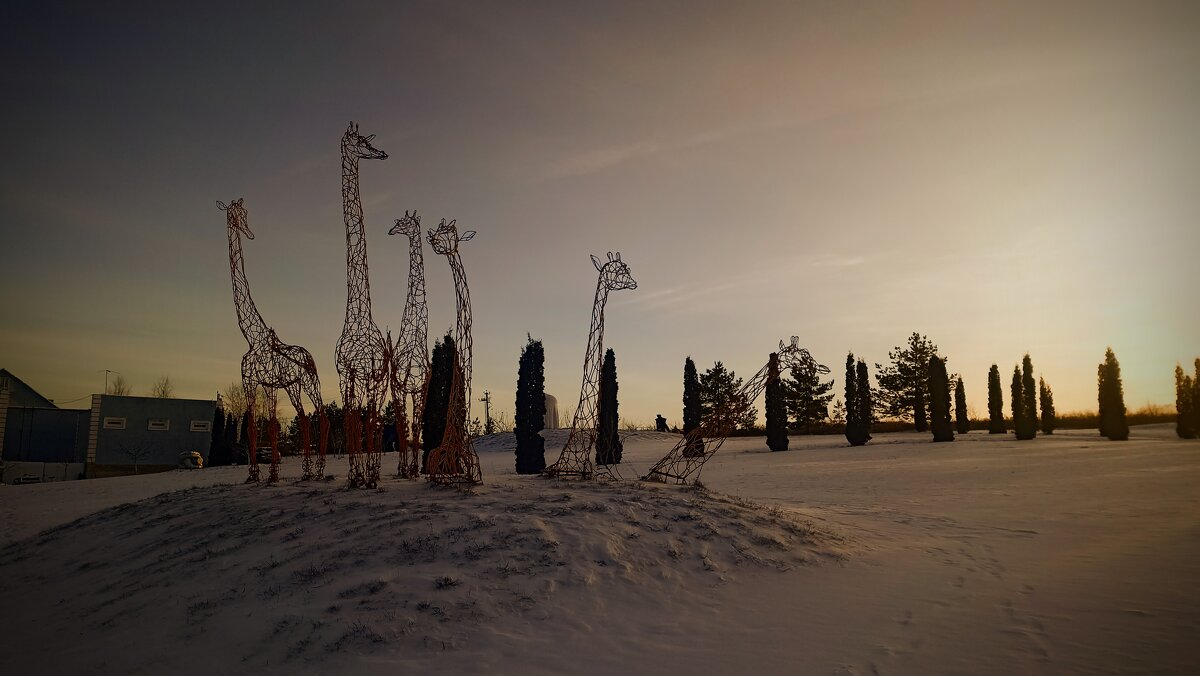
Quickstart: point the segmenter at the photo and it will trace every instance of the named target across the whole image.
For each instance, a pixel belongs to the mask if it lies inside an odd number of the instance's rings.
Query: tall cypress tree
[[[600,373],[598,419],[598,432],[595,449],[595,462],[599,465],[620,464],[622,456],[623,446],[619,436],[618,385],[614,351],[610,348],[606,350]]]
[[[1119,364],[1112,350],[1108,347],[1105,357],[1105,361],[1100,365],[1103,374],[1099,395],[1102,411],[1102,424],[1106,437],[1110,440],[1127,440],[1129,436],[1129,429],[1126,418],[1126,410],[1123,398],[1123,388],[1121,380]]]
[[[545,468],[545,439],[538,433],[544,428],[545,410],[544,371],[544,351],[542,342],[533,340],[527,333],[527,343],[522,349],[519,361],[514,432],[516,439],[516,473],[521,474],[538,474]]]
[[[1044,379],[1039,377],[1039,402],[1041,413],[1041,430],[1044,434],[1049,435],[1053,434],[1056,424],[1056,412],[1054,407],[1052,390],[1049,386],[1045,384]]]
[[[237,460],[235,450],[237,445],[238,425],[237,417],[231,412],[225,418],[224,438],[223,443],[225,451],[225,455],[224,459],[226,464],[237,464]]]
[[[871,430],[873,419],[873,408],[872,393],[866,361],[859,359],[856,365],[856,392],[858,412],[858,436],[862,440],[860,445],[867,443],[871,438]]]
[[[930,358],[928,365],[928,387],[930,422],[934,442],[945,442],[954,440],[954,432],[950,415],[950,404],[949,381],[944,360],[935,355]]]
[[[859,376],[865,374],[865,362],[859,361],[857,366],[852,352],[847,355],[845,377],[846,423],[845,437],[852,446],[860,446],[866,444],[870,437],[866,430],[869,429],[870,416],[869,403],[869,383],[864,383],[865,378]],[[866,389],[866,397],[867,407],[864,412],[864,397],[860,389]]]
[[[1107,374],[1105,363],[1101,362],[1098,367],[1097,377],[1098,383],[1098,422],[1099,432],[1101,436],[1107,437],[1107,395],[1108,387],[1106,382]]]
[[[1014,369],[1010,390],[1011,401],[1010,406],[1014,431],[1017,439],[1022,439],[1023,402],[1022,383],[1021,374],[1019,364]]]
[[[1023,420],[1023,430],[1026,438],[1031,439],[1036,438],[1038,427],[1038,391],[1034,378],[1030,354],[1025,354],[1022,361],[1022,388],[1023,400],[1022,404]]]
[[[685,360],[683,392],[683,434],[686,436],[701,425],[701,402],[699,381],[696,367],[689,355]],[[699,454],[703,454],[703,446],[702,441],[697,439],[684,448],[684,456],[693,457]]]
[[[967,434],[970,430],[970,424],[968,408],[965,393],[965,388],[961,376],[959,376],[955,385],[955,415],[956,431],[960,434]]]
[[[226,464],[224,457],[223,449],[225,430],[225,416],[223,407],[217,406],[215,410],[211,428],[211,436],[209,453],[206,462],[206,466],[214,466]]]
[[[1003,413],[1002,391],[999,371],[997,365],[993,364],[989,370],[988,379],[989,434],[1002,434],[1006,432]]]
[[[778,353],[771,353],[769,357],[768,376],[765,393],[765,408],[767,444],[771,451],[784,451],[788,449],[789,441],[787,431],[787,398],[785,394],[785,385],[780,373]]]
[[[432,355],[429,379],[429,385],[422,422],[422,454],[421,471],[426,473],[428,453],[441,445],[446,427],[454,371],[457,359],[455,341],[448,332],[443,338],[435,343]]]

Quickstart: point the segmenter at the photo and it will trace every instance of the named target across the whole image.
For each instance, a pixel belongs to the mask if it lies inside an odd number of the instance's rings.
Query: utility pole
[[[120,375],[119,372],[113,371],[114,370],[104,369],[105,377],[105,386],[103,394],[108,394],[108,378],[109,374],[115,374]]]
[[[485,434],[489,435],[493,433],[494,431],[492,420],[490,416],[490,406],[491,400],[489,391],[485,390],[484,395],[479,401],[483,402],[485,405]]]

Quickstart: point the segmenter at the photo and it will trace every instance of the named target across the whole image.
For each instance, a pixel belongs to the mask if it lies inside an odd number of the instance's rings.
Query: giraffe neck
[[[460,366],[462,370],[463,388],[465,399],[463,403],[466,417],[469,422],[471,402],[471,381],[473,348],[471,331],[472,315],[470,296],[464,269],[456,249],[447,256],[451,266],[456,294],[457,319],[455,336]]]
[[[228,227],[228,235],[232,285],[237,316],[240,329],[251,348],[265,341],[269,330],[254,304],[244,270],[244,262],[240,231],[231,223]]]
[[[573,429],[595,429],[598,423],[597,412],[599,390],[599,374],[603,350],[604,308],[606,304],[609,291],[601,279],[598,283],[594,303],[587,350],[585,354],[584,372],[580,396],[573,423]]]
[[[371,318],[371,312],[365,232],[359,186],[358,158],[351,150],[348,144],[343,141],[342,150],[342,183],[344,219],[346,230],[347,258],[347,296],[346,323],[351,324],[364,319],[369,322]]]
[[[421,334],[423,329],[427,326],[428,311],[426,303],[425,283],[423,268],[423,253],[421,236],[419,228],[409,238],[410,267],[409,274],[409,289],[404,309],[403,322],[406,332],[401,338],[402,342],[410,339],[415,343],[420,344],[425,342],[427,337]]]

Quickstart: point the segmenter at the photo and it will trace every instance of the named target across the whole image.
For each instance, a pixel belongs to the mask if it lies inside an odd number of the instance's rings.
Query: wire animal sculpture
[[[734,428],[745,402],[755,400],[765,388],[768,382],[778,378],[781,369],[811,369],[820,374],[829,374],[829,369],[815,361],[806,349],[799,347],[797,336],[792,336],[790,345],[780,341],[779,350],[735,395],[700,420],[700,425],[682,438],[670,452],[656,463],[641,480],[647,481],[672,482],[680,484],[695,484],[705,463],[716,453]]]
[[[346,449],[349,460],[348,486],[374,488],[378,483],[382,449],[378,439],[379,411],[389,380],[388,356],[391,350],[372,317],[365,232],[359,185],[359,159],[387,159],[386,153],[371,146],[375,135],[361,136],[355,123],[351,123],[342,137],[341,146],[343,211],[346,231],[347,259],[347,302],[344,326],[334,351],[344,408],[344,425]]]
[[[303,459],[303,480],[309,480],[323,477],[329,428],[320,391],[320,383],[312,354],[302,347],[283,343],[261,317],[252,298],[244,269],[242,238],[255,239],[248,223],[248,213],[240,197],[228,204],[218,201],[216,206],[226,212],[229,249],[229,259],[235,309],[240,329],[250,348],[242,358],[241,373],[248,404],[248,483],[261,480],[255,445],[257,440],[256,399],[260,386],[264,390],[270,414],[268,433],[272,449],[272,459],[268,482],[277,482],[280,456],[278,448],[279,427],[276,412],[277,391],[282,388],[296,410],[299,421]],[[319,455],[314,459],[311,444],[311,428],[302,399],[308,397],[317,412],[320,423]]]
[[[441,444],[430,451],[427,463],[428,480],[442,485],[481,483],[481,472],[478,457],[467,429],[471,402],[472,354],[472,313],[468,285],[458,248],[459,243],[474,238],[475,230],[458,235],[455,221],[446,222],[444,218],[435,230],[428,232],[428,239],[435,253],[446,257],[451,267],[455,287],[457,316],[455,338],[457,353],[446,420],[446,425]]]
[[[593,449],[598,432],[598,403],[600,392],[600,372],[603,354],[604,310],[610,291],[638,288],[636,282],[632,277],[628,266],[621,259],[619,254],[609,252],[607,261],[602,263],[594,254],[591,259],[599,275],[593,306],[587,349],[585,353],[581,391],[570,434],[557,461],[544,470],[544,474],[549,477],[591,479],[596,472],[592,462]],[[612,477],[612,469],[607,467],[602,470],[602,474]]]
[[[393,347],[390,362],[390,388],[398,441],[398,475],[405,478],[417,478],[420,466],[419,456],[421,424],[429,378],[430,362],[427,339],[429,322],[426,298],[420,218],[414,210],[411,214],[406,211],[404,217],[396,220],[394,226],[389,230],[388,235],[406,235],[409,243],[409,266],[408,289],[399,337]],[[411,437],[407,409],[409,400],[412,406]]]

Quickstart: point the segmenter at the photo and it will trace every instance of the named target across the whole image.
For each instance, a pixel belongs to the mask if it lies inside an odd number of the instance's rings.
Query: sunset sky
[[[639,286],[610,298],[604,342],[617,353],[622,417],[649,424],[657,413],[679,422],[683,359],[690,354],[702,369],[719,359],[744,377],[757,371],[780,339],[795,334],[839,381],[848,349],[874,365],[913,331],[929,335],[964,379],[973,412],[986,415],[986,370],[997,362],[1005,379],[1026,351],[1052,388],[1060,412],[1096,407],[1095,367],[1110,344],[1121,361],[1127,404],[1174,403],[1173,366],[1200,356],[1200,196],[1200,3],[1196,2],[707,3],[691,2],[364,3],[141,3],[6,3],[0,13],[3,148],[0,181],[0,364],[60,403],[102,390],[105,368],[119,371],[140,395],[165,374],[183,397],[208,398],[237,378],[245,343],[237,327],[230,288],[225,216],[213,203],[244,197],[256,239],[245,243],[246,269],[257,306],[282,339],[314,353],[327,399],[337,398],[333,353],[345,307],[345,244],[340,195],[339,139],[351,119],[391,158],[360,165],[375,321],[398,332],[408,270],[406,241],[385,233],[406,209],[418,209],[427,228],[448,217],[479,234],[460,248],[474,300],[475,393],[489,391],[511,418],[518,356],[527,332],[545,341],[547,386],[565,408],[576,404],[596,276],[588,255],[620,250]],[[432,341],[454,323],[454,295],[446,260],[426,250]]]

